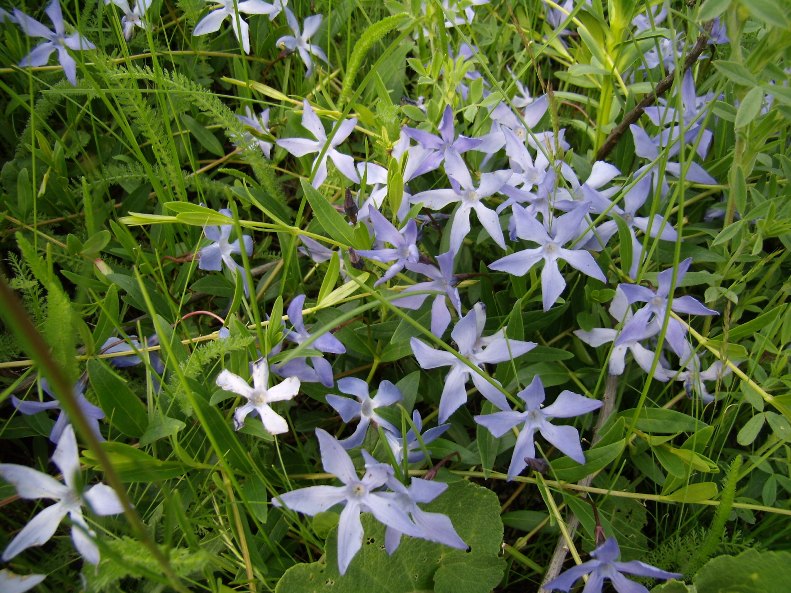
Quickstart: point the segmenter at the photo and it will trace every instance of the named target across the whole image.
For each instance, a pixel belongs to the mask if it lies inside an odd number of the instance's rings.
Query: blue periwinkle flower
[[[568,592],[576,581],[585,575],[590,575],[582,593],[602,593],[605,579],[609,580],[618,593],[648,593],[648,589],[644,586],[625,577],[623,573],[662,580],[681,577],[681,574],[668,572],[639,561],[619,562],[620,550],[616,540],[612,538],[607,538],[604,543],[591,552],[593,559],[571,568],[544,585],[544,589]]]

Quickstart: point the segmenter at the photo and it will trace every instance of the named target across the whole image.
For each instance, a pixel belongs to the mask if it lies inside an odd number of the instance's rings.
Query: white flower
[[[290,28],[294,34],[293,36],[284,36],[277,40],[276,45],[279,47],[285,47],[289,52],[297,51],[300,57],[305,64],[307,69],[306,74],[309,78],[313,71],[313,62],[310,54],[315,56],[326,63],[328,63],[327,57],[323,50],[317,45],[309,43],[310,39],[317,31],[322,21],[322,15],[314,15],[306,18],[303,23],[303,29],[300,34],[299,24],[295,16],[287,7],[284,11]]]
[[[0,476],[15,487],[19,496],[26,499],[48,498],[57,501],[39,513],[20,531],[7,547],[2,556],[2,561],[8,561],[27,548],[44,544],[52,537],[63,518],[68,514],[72,525],[71,534],[75,548],[91,564],[99,564],[99,551],[92,538],[95,534],[88,526],[83,517],[82,505],[86,502],[95,513],[102,516],[121,513],[123,509],[115,491],[107,485],[99,483],[82,492],[78,489],[81,484],[77,444],[73,428],[70,424],[64,431],[51,460],[62,472],[65,485],[52,477],[29,467],[13,464],[0,464]]]
[[[269,369],[267,361],[263,360],[253,365],[253,387],[249,386],[242,378],[226,370],[222,371],[216,379],[216,384],[222,389],[241,395],[249,401],[234,411],[234,422],[236,430],[241,429],[248,414],[253,411],[257,411],[261,418],[265,429],[272,434],[280,434],[288,431],[288,426],[285,419],[272,410],[269,404],[273,402],[289,400],[297,395],[300,385],[300,380],[295,377],[290,377],[276,386],[268,388]]]
[[[269,15],[277,8],[260,0],[248,0],[241,2],[234,0],[222,0],[217,7],[203,18],[196,26],[193,32],[193,36],[199,36],[218,31],[223,21],[230,16],[232,28],[236,37],[242,44],[243,49],[246,54],[250,54],[249,25],[241,18],[240,13],[251,14],[265,14]]]
[[[129,3],[125,0],[105,0],[105,4],[113,4],[120,8],[124,14],[120,21],[125,39],[129,40],[135,27],[146,29],[147,25],[142,19],[151,4],[152,0],[134,0],[134,8],[130,9]]]

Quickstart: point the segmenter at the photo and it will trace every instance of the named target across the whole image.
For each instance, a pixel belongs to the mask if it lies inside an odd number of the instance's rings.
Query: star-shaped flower
[[[234,424],[237,431],[241,429],[248,414],[255,411],[260,415],[264,428],[272,435],[288,432],[288,426],[284,418],[272,410],[270,404],[274,402],[289,400],[297,395],[300,385],[300,380],[295,377],[289,377],[279,384],[272,387],[268,387],[269,372],[268,361],[264,360],[252,365],[253,387],[240,377],[224,369],[217,377],[216,383],[220,388],[241,395],[249,401],[234,411]]]
[[[332,394],[326,396],[327,403],[339,413],[344,423],[349,423],[355,418],[361,418],[353,434],[339,443],[347,450],[360,445],[364,440],[368,427],[372,423],[392,432],[397,430],[393,425],[378,414],[377,409],[393,405],[404,398],[399,390],[391,381],[383,380],[380,384],[376,396],[371,399],[367,383],[361,379],[349,377],[338,380],[338,389],[343,393],[355,396],[359,401]]]
[[[502,271],[522,277],[537,263],[543,260],[544,264],[541,275],[543,309],[548,311],[565,289],[566,283],[558,268],[557,260],[562,259],[578,270],[606,284],[606,278],[589,252],[579,249],[569,249],[562,246],[579,236],[580,223],[586,212],[579,210],[572,211],[554,219],[551,231],[547,230],[536,218],[526,213],[523,208],[514,203],[513,208],[516,226],[516,233],[520,238],[538,243],[539,247],[522,250],[499,259],[487,266],[493,270]]]
[[[314,136],[315,140],[303,138],[287,138],[278,140],[276,144],[280,146],[296,157],[300,157],[310,153],[324,153],[320,160],[318,156],[314,161],[311,168],[314,172],[312,186],[317,189],[327,179],[327,158],[331,159],[341,173],[355,183],[359,183],[359,177],[354,165],[354,161],[351,156],[338,152],[335,147],[342,143],[350,135],[357,123],[357,118],[344,120],[339,124],[331,140],[328,139],[323,125],[308,101],[304,99],[303,108],[302,126]]]
[[[564,389],[551,406],[541,407],[545,398],[544,388],[539,376],[535,376],[530,385],[517,394],[525,403],[525,412],[503,411],[474,417],[475,421],[488,429],[494,436],[499,438],[516,426],[522,425],[516,441],[512,458],[508,471],[508,480],[511,480],[522,472],[528,464],[527,460],[536,458],[534,436],[537,431],[550,443],[562,452],[581,464],[586,463],[581,446],[579,434],[576,428],[566,425],[556,426],[549,421],[555,418],[568,418],[588,413],[602,406],[602,402],[585,397]]]
[[[276,43],[277,47],[284,47],[291,52],[297,51],[299,56],[306,66],[306,76],[309,77],[313,74],[313,61],[311,55],[328,64],[328,59],[322,48],[317,45],[310,43],[310,39],[317,31],[322,22],[323,16],[319,14],[307,17],[303,23],[303,27],[301,33],[298,21],[292,12],[286,8],[284,12],[289,26],[294,36],[284,36],[278,39]]]
[[[425,282],[419,282],[406,288],[402,293],[404,296],[393,301],[394,305],[410,309],[418,309],[429,295],[424,291],[435,291],[439,292],[433,301],[431,313],[431,333],[440,338],[444,333],[451,321],[451,315],[447,303],[448,299],[460,318],[462,314],[461,303],[457,285],[457,281],[453,271],[454,254],[452,250],[436,257],[438,267],[433,265],[420,262],[407,264],[407,268],[411,271],[425,275],[432,280]],[[424,294],[412,294],[422,292]]]
[[[483,204],[482,200],[496,194],[510,178],[513,173],[509,170],[482,174],[478,187],[475,186],[468,170],[464,166],[451,174],[452,189],[427,190],[414,195],[409,199],[412,204],[420,203],[431,209],[436,210],[457,202],[460,204],[453,217],[450,236],[450,251],[458,252],[464,239],[471,230],[470,212],[474,210],[480,222],[490,236],[503,250],[506,246],[503,233],[497,212]]]
[[[331,364],[321,356],[310,356],[308,359],[312,366],[308,365],[305,358],[294,358],[272,369],[283,377],[295,377],[304,382],[319,382],[328,387],[332,387],[334,380]],[[302,311],[306,295],[299,295],[292,300],[287,310],[287,314],[293,329],[285,332],[284,338],[299,345],[312,338],[304,324]],[[334,336],[328,332],[312,341],[310,347],[320,352],[336,354],[342,354],[346,352],[344,345]]]
[[[500,390],[450,352],[431,348],[421,341],[413,337],[410,342],[413,353],[422,368],[427,369],[450,366],[451,370],[445,378],[439,408],[439,422],[445,422],[455,410],[467,402],[466,382],[471,378],[475,386],[482,395],[500,409],[509,409],[506,398]],[[482,337],[486,318],[485,308],[482,303],[477,303],[470,312],[458,322],[451,333],[461,355],[472,364],[480,368],[483,364],[504,362],[525,354],[536,346],[536,343],[506,339],[503,329],[490,336]]]
[[[211,240],[211,244],[201,249],[198,254],[198,265],[199,269],[210,271],[221,271],[223,262],[233,274],[240,273],[244,276],[245,268],[233,259],[232,254],[241,254],[240,239],[229,242],[230,235],[234,227],[230,222],[228,225],[212,226],[206,226],[203,233]],[[241,239],[248,257],[253,254],[253,238],[244,234]],[[229,218],[234,217],[229,209],[221,209],[219,213]],[[243,285],[246,295],[248,292],[248,283],[244,280]]]
[[[257,116],[249,106],[245,106],[245,115],[236,115],[237,119],[249,127],[253,129],[256,133],[266,137],[271,136],[269,128],[269,108],[265,109]],[[244,135],[244,146],[258,146],[266,158],[271,158],[271,151],[273,143],[255,136],[247,132]]]
[[[625,325],[615,344],[617,346],[636,339],[642,339],[648,327],[654,327],[653,335],[658,334],[668,313],[668,297],[673,286],[674,269],[670,268],[661,272],[657,276],[658,287],[655,291],[643,286],[622,283],[620,287],[630,305],[639,302],[646,302]],[[689,346],[686,340],[686,329],[682,323],[672,317],[667,320],[666,340],[675,353],[684,361],[689,357]],[[717,311],[707,308],[692,296],[673,297],[670,309],[676,313],[692,315],[718,315]],[[690,257],[679,263],[675,276],[675,286],[681,283],[692,261]]]
[[[77,83],[76,72],[76,62],[67,50],[86,50],[95,49],[95,45],[77,33],[66,36],[65,27],[59,0],[53,0],[45,10],[54,26],[54,30],[49,29],[41,23],[17,9],[14,9],[13,17],[15,21],[28,36],[43,38],[47,40],[37,46],[21,60],[19,66],[42,66],[46,64],[53,51],[57,51],[59,60],[67,79],[75,87]]]
[[[421,434],[422,428],[422,419],[420,414],[417,410],[413,410],[412,421],[414,428],[410,428],[404,436],[398,431],[385,430],[384,434],[386,442],[393,454],[394,459],[400,464],[406,453],[408,463],[416,463],[426,458],[422,448],[438,438],[451,427],[449,423],[439,425],[427,430]]]
[[[105,4],[111,4],[115,5],[121,9],[123,13],[121,20],[121,25],[125,39],[129,40],[135,27],[146,29],[147,25],[143,18],[153,0],[134,0],[134,7],[130,8],[129,3],[125,0],[105,0]]]
[[[392,478],[393,470],[389,465],[378,463],[369,458],[363,478],[359,478],[349,455],[336,439],[321,429],[316,429],[316,435],[319,440],[323,469],[341,480],[344,486],[311,486],[283,494],[273,499],[272,504],[277,507],[283,507],[312,516],[329,509],[338,504],[344,504],[338,527],[338,569],[344,575],[351,561],[362,546],[363,532],[360,516],[361,512],[370,512],[379,521],[408,535],[419,536],[420,532],[401,507],[383,492],[377,490]]]
[[[369,216],[372,222],[376,240],[381,243],[389,243],[393,247],[368,250],[357,250],[357,254],[362,257],[386,263],[393,262],[384,275],[375,282],[375,287],[391,279],[407,265],[419,262],[420,254],[416,243],[418,235],[417,223],[411,218],[399,232],[377,209],[369,208]]]
[[[458,179],[469,173],[460,154],[476,148],[481,145],[482,140],[460,136],[456,136],[455,132],[453,111],[451,107],[446,106],[439,129],[439,137],[426,131],[415,128],[407,127],[403,129],[405,134],[417,142],[425,149],[433,150],[440,154],[447,174],[454,176]]]
[[[197,24],[193,32],[193,36],[200,36],[218,31],[225,19],[230,17],[232,29],[236,37],[240,42],[245,53],[250,54],[249,25],[241,17],[240,13],[249,14],[270,14],[277,8],[260,0],[206,0],[218,5]]]
[[[588,580],[584,588],[584,593],[602,593],[605,579],[609,580],[618,593],[648,593],[648,589],[644,586],[625,577],[623,573],[644,577],[665,580],[673,578],[680,578],[682,574],[668,572],[639,561],[619,562],[620,550],[616,540],[612,538],[608,538],[590,554],[593,559],[569,569],[544,585],[544,589],[568,592],[576,581],[585,575],[589,575]]]
[[[99,563],[99,550],[92,539],[95,535],[84,520],[82,507],[86,502],[97,515],[101,516],[121,513],[123,509],[115,491],[102,483],[94,485],[83,492],[77,444],[72,425],[67,425],[53,455],[52,460],[62,473],[65,485],[48,475],[26,466],[11,464],[0,464],[0,477],[14,485],[20,498],[35,499],[45,498],[55,500],[54,504],[42,510],[13,538],[2,555],[2,560],[6,562],[29,547],[42,545],[52,537],[63,518],[68,514],[72,525],[71,536],[75,547],[87,562],[95,565]]]

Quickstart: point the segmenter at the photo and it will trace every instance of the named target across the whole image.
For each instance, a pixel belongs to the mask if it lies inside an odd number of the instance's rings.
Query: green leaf
[[[182,114],[181,117],[183,123],[197,140],[201,146],[209,152],[219,157],[224,156],[225,152],[222,145],[216,137],[208,130],[193,118],[186,114]]]
[[[713,499],[717,495],[718,491],[716,484],[712,482],[704,482],[687,485],[670,494],[665,497],[668,501],[686,503],[699,502]]]
[[[787,593],[788,585],[791,580],[791,552],[785,551],[772,552],[764,550],[749,549],[737,556],[722,556],[712,559],[701,568],[693,580],[698,593]]]
[[[715,67],[731,81],[744,86],[752,87],[757,85],[757,81],[753,74],[743,65],[737,62],[719,60],[714,62]]]
[[[52,358],[57,362],[58,366],[67,373],[71,382],[75,382],[77,373],[75,367],[76,345],[74,321],[72,317],[73,313],[69,299],[63,291],[53,283],[50,285],[50,289],[47,299],[47,317],[44,323],[43,332],[46,341],[51,350]]]
[[[148,482],[164,480],[184,475],[188,471],[187,467],[176,461],[162,461],[137,448],[118,442],[108,441],[101,444],[114,469],[124,483],[137,482]],[[100,469],[100,465],[94,453],[88,449],[82,452],[82,458],[89,467]]]
[[[400,162],[394,158],[390,156],[387,173],[387,202],[393,215],[399,211],[404,194],[404,180],[403,175],[408,156],[406,152],[401,158]]]
[[[332,531],[327,541],[325,558],[315,563],[296,565],[287,570],[276,586],[275,593],[340,592],[412,593],[434,591],[438,593],[488,593],[500,582],[506,564],[499,554],[503,536],[499,499],[492,491],[463,480],[449,484],[448,490],[433,502],[423,507],[427,511],[447,514],[461,538],[470,546],[470,551],[457,550],[423,540],[404,537],[395,553],[389,557],[384,548],[384,526],[367,514],[362,515],[364,531],[363,545],[344,576],[339,575],[337,567],[337,530]]]
[[[91,385],[109,422],[123,434],[128,437],[137,438],[141,437],[144,433],[148,424],[147,412],[142,402],[129,388],[125,379],[116,374],[105,364],[99,360],[90,360],[87,364]]]
[[[617,225],[621,264],[621,269],[626,277],[631,277],[630,271],[633,259],[632,236],[630,228],[621,216],[615,215],[613,219]]]
[[[340,262],[340,258],[338,252],[334,251],[330,259],[320,288],[317,297],[317,303],[321,303],[334,289],[339,276]]]
[[[99,318],[93,333],[93,338],[94,342],[98,347],[114,334],[116,325],[120,325],[119,314],[118,286],[114,284],[110,284],[106,289],[105,297],[99,302],[100,308]]]
[[[105,229],[103,229],[94,234],[85,241],[82,246],[81,253],[84,257],[93,258],[97,257],[101,251],[101,250],[105,248],[111,239],[111,235],[109,231]]]
[[[144,446],[163,438],[175,435],[186,427],[186,424],[180,420],[161,415],[153,418],[146,429],[144,433],[140,438],[140,445]]]
[[[732,0],[706,0],[701,7],[698,16],[698,20],[701,22],[709,21],[714,19],[724,12],[729,6]]]
[[[484,475],[488,477],[488,473],[493,467],[498,451],[498,445],[499,439],[493,436],[491,432],[481,424],[477,424],[476,433],[476,440],[480,454],[481,464]],[[492,414],[498,410],[490,401],[485,401],[480,414]]]
[[[176,213],[176,220],[185,224],[189,224],[194,226],[217,225],[227,225],[232,224],[232,220],[228,217],[210,208],[196,204],[185,202],[168,202],[163,205],[165,209]]]
[[[774,435],[782,440],[787,442],[791,441],[791,424],[786,417],[772,412],[765,412],[766,419],[771,428]]]
[[[345,246],[350,246],[362,249],[364,246],[359,245],[354,236],[353,230],[339,212],[328,202],[327,198],[320,193],[304,179],[301,182],[302,189],[313,211],[315,219],[331,239]]]
[[[751,123],[759,114],[763,104],[764,92],[760,87],[754,87],[746,94],[738,108],[734,124],[735,128],[741,128]]]
[[[641,431],[658,434],[670,434],[682,432],[694,432],[707,426],[705,423],[690,416],[674,410],[659,408],[642,408],[637,417],[636,428]],[[629,424],[634,414],[634,409],[625,411],[620,414]]]
[[[569,457],[563,457],[552,462],[552,476],[562,481],[569,482],[576,482],[589,475],[606,467],[621,454],[624,449],[626,441],[623,439],[613,443],[595,447],[585,452],[585,464],[581,465]]]
[[[737,442],[743,446],[748,446],[754,442],[763,426],[766,419],[765,413],[760,413],[755,415],[742,426],[737,435]]]
[[[753,17],[764,22],[772,27],[780,27],[788,29],[791,24],[788,15],[788,6],[785,1],[773,0],[746,0],[743,5]]]

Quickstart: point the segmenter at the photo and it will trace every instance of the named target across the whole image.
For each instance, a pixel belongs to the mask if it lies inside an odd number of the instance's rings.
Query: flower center
[[[559,253],[560,247],[556,242],[553,241],[545,244],[544,249],[545,254],[549,256],[555,256]]]
[[[373,403],[371,399],[367,399],[362,403],[361,410],[361,416],[370,418],[373,416],[374,410]]]
[[[463,197],[463,201],[468,202],[473,202],[471,203],[479,202],[480,198],[476,190],[465,190]]]
[[[362,498],[368,494],[368,488],[360,481],[351,483],[348,488],[350,497],[355,498]]]
[[[665,298],[658,295],[655,295],[649,302],[650,305],[657,310],[663,308],[666,302]]]
[[[255,389],[251,398],[250,397],[250,401],[254,406],[258,407],[264,405],[268,403],[268,393],[266,389]]]

